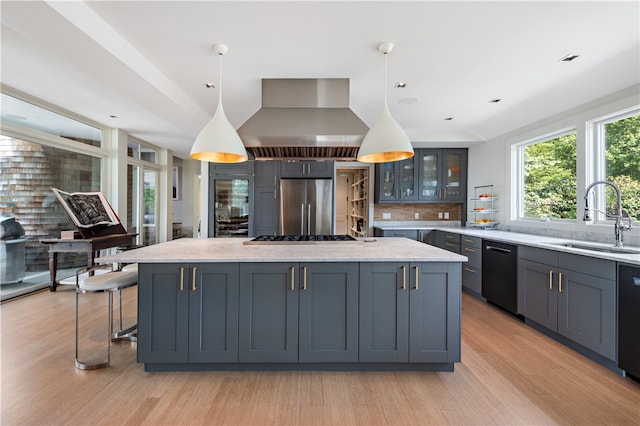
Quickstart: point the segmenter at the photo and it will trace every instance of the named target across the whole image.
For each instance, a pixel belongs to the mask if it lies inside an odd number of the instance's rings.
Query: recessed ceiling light
[[[119,117],[115,115],[110,115],[109,117],[115,119]]]
[[[393,86],[396,88],[405,88],[406,86],[406,82],[398,82]]]
[[[489,103],[497,103],[501,102],[502,99],[500,98],[495,98],[490,100],[489,99]]]
[[[569,54],[567,55],[566,55],[560,59],[559,58],[559,62],[570,62],[574,60],[580,56],[576,54]]]
[[[448,117],[444,118],[445,121],[449,121],[453,120],[453,117]]]
[[[205,83],[205,86],[208,88],[215,88],[215,87],[214,83]]]

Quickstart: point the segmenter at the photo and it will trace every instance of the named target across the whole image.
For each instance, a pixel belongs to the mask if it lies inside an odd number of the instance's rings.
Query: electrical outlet
[[[417,219],[419,219],[419,213],[417,212],[414,213],[414,218]]]
[[[391,219],[391,213],[382,213],[382,218],[385,219]]]
[[[449,219],[449,212],[444,212],[444,219],[447,220]]]
[[[442,212],[438,212],[438,219],[442,219],[443,218],[443,214]]]

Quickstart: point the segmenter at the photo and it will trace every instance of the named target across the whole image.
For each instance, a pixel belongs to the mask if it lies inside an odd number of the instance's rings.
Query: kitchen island
[[[313,242],[285,244],[253,244],[247,239],[181,239],[100,258],[100,262],[139,263],[138,306],[138,362],[144,363],[146,371],[199,370],[272,370],[276,369],[387,370],[422,370],[453,371],[454,363],[460,361],[460,321],[461,265],[466,257],[404,238],[361,239],[354,241]]]

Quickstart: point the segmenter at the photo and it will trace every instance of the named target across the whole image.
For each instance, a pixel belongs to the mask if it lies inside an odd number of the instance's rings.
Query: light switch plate
[[[417,212],[414,213],[414,218],[417,219],[419,219],[419,213]]]
[[[443,218],[443,214],[442,212],[438,212],[438,219],[442,219]]]
[[[444,212],[444,219],[447,220],[449,219],[449,212]]]

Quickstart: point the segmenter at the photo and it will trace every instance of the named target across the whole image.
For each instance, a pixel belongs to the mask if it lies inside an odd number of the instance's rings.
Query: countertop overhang
[[[355,241],[343,241],[321,242],[314,244],[244,245],[248,238],[206,238],[200,239],[184,238],[123,252],[113,255],[95,258],[96,263],[146,263],[249,262],[417,262],[467,262],[467,257],[406,238],[384,237],[386,238],[360,238]]]

